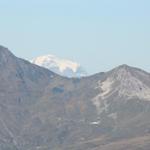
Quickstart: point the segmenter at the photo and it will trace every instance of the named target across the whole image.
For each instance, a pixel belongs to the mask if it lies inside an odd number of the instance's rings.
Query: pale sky
[[[39,55],[52,54],[64,58],[71,59],[80,63],[86,69],[89,74],[108,70],[121,64],[126,64],[142,68],[150,72],[150,0],[0,0],[0,44],[9,48],[17,56],[27,59],[31,59]]]

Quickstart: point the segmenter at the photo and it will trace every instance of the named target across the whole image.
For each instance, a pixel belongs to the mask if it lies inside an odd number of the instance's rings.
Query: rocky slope
[[[145,150],[149,150],[150,142],[150,118],[150,74],[142,70],[124,65],[118,67],[106,73],[99,73],[89,77],[68,79],[70,78],[62,77],[46,69],[39,67],[24,60],[16,57],[6,48],[0,46],[0,149],[3,150],[86,150],[137,150],[141,149]]]

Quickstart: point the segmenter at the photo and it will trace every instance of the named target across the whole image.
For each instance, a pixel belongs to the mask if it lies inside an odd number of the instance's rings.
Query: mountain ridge
[[[122,65],[107,72],[103,73],[98,73],[91,76],[80,78],[69,78],[60,76],[47,69],[40,67],[22,59],[18,58],[13,55],[5,48],[0,46],[0,129],[0,150],[51,150],[49,149],[57,150],[86,150],[100,150],[98,149],[107,150],[117,150],[130,150],[132,149],[137,150],[141,148],[145,150],[149,150],[150,130],[150,121],[149,117],[150,113],[150,99],[149,95],[150,83],[150,74],[142,70],[132,67],[126,65]],[[141,145],[137,145],[140,139]]]

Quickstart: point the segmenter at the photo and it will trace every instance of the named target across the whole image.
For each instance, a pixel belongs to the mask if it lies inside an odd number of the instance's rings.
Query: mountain
[[[109,71],[96,74],[88,77],[78,78],[69,78],[60,76],[48,70],[16,57],[6,48],[0,45],[0,150],[86,150],[149,150],[150,144],[150,91],[150,74],[140,69],[132,67],[126,65],[122,65]]]
[[[81,77],[86,75],[86,73],[84,69],[80,66],[81,65],[77,63],[69,60],[59,58],[53,55],[44,55],[46,56],[41,56],[36,58],[32,60],[31,59],[31,63],[33,63],[37,65],[41,66],[50,70],[60,75],[70,77]]]

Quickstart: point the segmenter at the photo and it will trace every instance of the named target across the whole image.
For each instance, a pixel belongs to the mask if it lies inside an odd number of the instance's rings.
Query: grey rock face
[[[80,150],[131,150],[138,150],[140,149],[149,150],[150,142],[150,121],[149,117],[150,113],[150,74],[139,69],[123,65],[105,73],[100,73],[89,77],[69,79],[69,78],[62,77],[48,70],[32,64],[22,59],[16,57],[7,49],[1,46],[0,47],[0,149],[3,150]]]

